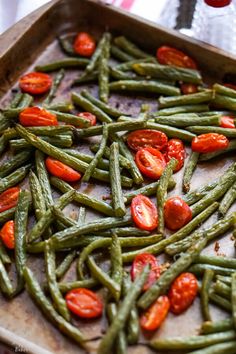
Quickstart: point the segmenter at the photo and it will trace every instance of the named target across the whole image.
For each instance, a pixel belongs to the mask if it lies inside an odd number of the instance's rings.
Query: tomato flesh
[[[15,221],[11,220],[5,223],[0,231],[0,237],[2,240],[5,246],[10,249],[14,249],[15,245],[14,230],[14,222]]]
[[[147,129],[143,129],[145,130],[139,130],[132,132],[128,135],[127,140],[128,145],[132,150],[137,151],[143,148],[145,148],[150,147],[158,150],[162,150],[164,148],[168,141],[168,139],[165,133],[155,130]]]
[[[57,117],[53,114],[42,108],[38,107],[30,107],[26,108],[21,112],[19,116],[19,120],[22,125],[26,127],[43,126],[54,126],[58,125]]]
[[[166,227],[171,230],[177,230],[181,228],[189,222],[192,218],[192,213],[191,209],[187,203],[179,197],[171,197],[165,202],[164,207],[164,218]]]
[[[229,141],[224,135],[216,133],[205,133],[207,134],[202,134],[194,138],[193,138],[191,146],[192,150],[196,152],[203,153],[207,153],[216,151],[227,148],[229,144]]]
[[[172,284],[170,289],[168,295],[170,302],[170,311],[177,315],[182,313],[190,307],[197,295],[198,289],[198,285],[196,277],[191,273],[183,273],[176,278]]]
[[[179,139],[170,139],[168,142],[164,155],[166,162],[168,162],[172,159],[170,158],[175,158],[178,162],[176,168],[175,166],[174,172],[176,172],[180,170],[183,167],[185,158],[185,150],[183,142]]]
[[[131,212],[132,218],[135,224],[141,229],[148,230],[146,231],[151,231],[158,227],[158,220],[157,209],[155,205],[149,198],[145,196],[140,194],[133,198],[131,204]]]
[[[90,122],[90,126],[92,126],[96,125],[96,116],[89,112],[81,112],[77,114],[77,116],[87,120]]]
[[[198,88],[197,85],[185,83],[180,85],[181,91],[182,93],[186,95],[187,94],[192,94],[198,92]]]
[[[156,55],[157,59],[161,64],[165,65],[169,65],[186,68],[193,69],[197,69],[197,66],[193,59],[191,58],[183,52],[172,47],[167,46],[163,46],[159,48],[158,47]]]
[[[235,127],[235,123],[233,118],[228,116],[222,116],[220,120],[220,127],[234,129]]]
[[[49,171],[49,173],[67,182],[76,182],[80,180],[81,176],[81,174],[70,167],[59,161],[51,157],[47,157],[45,162],[47,170]]]
[[[79,288],[71,290],[67,293],[65,299],[66,299],[66,303],[69,310],[78,316],[82,318],[95,318],[101,316],[103,311],[103,304],[101,300],[97,294],[90,290],[85,288]]]
[[[142,273],[144,267],[148,264],[150,265],[150,270],[148,278],[146,282],[143,287],[143,291],[145,291],[151,287],[159,277],[160,275],[160,267],[156,258],[156,257],[149,253],[142,253],[138,255],[137,255],[134,260],[132,264],[131,271],[131,278],[133,282],[136,278],[138,276]]]
[[[20,188],[18,187],[14,187],[7,189],[7,190],[0,194],[0,212],[2,212],[12,208],[16,206],[17,204],[20,191]]]
[[[140,319],[140,322],[141,328],[147,331],[152,331],[158,329],[161,325],[165,319],[169,311],[170,306],[170,302],[167,296],[163,295],[165,296],[160,296],[148,309],[145,313],[143,313]]]
[[[91,56],[94,52],[96,48],[96,44],[93,38],[88,33],[84,32],[79,32],[81,33],[78,33],[74,42],[74,51],[78,54],[85,57],[91,57]]]
[[[37,95],[46,93],[51,88],[52,84],[52,78],[47,74],[39,72],[32,72],[25,75],[20,78],[19,85],[22,91],[33,95]]]
[[[135,156],[135,161],[141,173],[148,177],[152,179],[159,179],[165,169],[166,163],[165,159],[163,155],[159,150],[152,148],[148,147],[150,148],[145,148],[138,150]]]

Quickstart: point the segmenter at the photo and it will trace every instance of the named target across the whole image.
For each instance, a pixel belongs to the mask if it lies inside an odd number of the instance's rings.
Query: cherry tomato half
[[[172,159],[170,158],[175,158],[178,162],[178,163],[174,171],[175,172],[179,171],[183,166],[184,164],[185,154],[185,150],[183,142],[179,139],[170,139],[168,142],[164,155],[166,162],[168,162]]]
[[[20,78],[19,85],[22,91],[26,92],[33,95],[43,94],[47,92],[51,88],[52,82],[52,78],[47,74],[39,72],[33,72],[26,74]]]
[[[166,227],[171,230],[177,230],[181,228],[189,222],[192,218],[192,212],[188,204],[183,200],[179,197],[171,197],[165,202],[164,207],[164,218]]]
[[[159,150],[152,148],[148,147],[150,148],[145,148],[141,149],[136,153],[135,157],[135,161],[140,171],[146,176],[153,179],[157,179],[161,176],[166,165],[166,163],[165,159],[163,155]]]
[[[87,120],[90,122],[90,126],[92,126],[96,125],[96,116],[89,112],[81,112],[77,114],[77,116]]]
[[[234,119],[232,117],[226,116],[222,116],[220,120],[220,127],[226,128],[230,128],[234,129],[235,127]]]
[[[97,294],[90,290],[85,288],[78,288],[72,290],[67,293],[65,298],[67,306],[71,312],[72,312],[80,317],[85,318],[94,318],[98,317],[102,315],[103,308],[103,304],[101,300]]]
[[[186,83],[184,83],[180,85],[181,91],[182,93],[186,95],[187,94],[192,94],[198,92],[198,88],[197,85]]]
[[[132,150],[137,151],[143,148],[151,147],[156,149],[159,150],[163,149],[167,143],[168,139],[165,133],[158,131],[149,129],[145,129],[143,130],[137,130],[128,134],[127,141],[128,145]]]
[[[0,231],[0,237],[2,240],[5,246],[10,249],[14,249],[15,245],[14,230],[14,221],[12,220],[6,222]]]
[[[224,135],[216,133],[205,133],[207,134],[202,134],[194,138],[193,138],[191,146],[192,150],[196,152],[203,153],[207,153],[216,151],[227,148],[229,144],[229,140]]]
[[[54,126],[58,125],[57,117],[53,114],[42,108],[38,107],[30,107],[26,108],[21,112],[19,116],[19,120],[22,125],[26,127],[43,126]]]
[[[179,67],[194,69],[197,69],[197,66],[193,59],[191,58],[183,52],[172,47],[167,46],[163,46],[157,49],[156,57],[159,62],[160,63],[166,65],[171,65]]]
[[[154,203],[147,197],[141,194],[133,198],[131,204],[131,212],[132,218],[135,224],[141,229],[148,230],[146,231],[151,231],[158,227],[158,220],[157,209]]]
[[[92,36],[85,32],[82,32],[78,33],[74,42],[74,51],[78,54],[85,57],[92,57],[90,56],[94,53],[96,46],[96,45],[95,41]]]
[[[17,204],[20,191],[20,188],[18,187],[14,187],[7,189],[7,190],[0,194],[0,212],[10,209],[16,206]]]
[[[137,255],[134,260],[132,264],[131,271],[131,278],[133,282],[136,278],[138,276],[142,273],[144,267],[148,264],[150,265],[150,270],[148,278],[145,284],[144,283],[143,291],[145,291],[151,287],[159,277],[160,275],[160,267],[156,258],[156,257],[149,253],[142,253],[138,255]]]
[[[70,167],[59,161],[51,157],[47,157],[45,162],[47,170],[53,175],[67,182],[76,182],[80,180],[81,176],[81,174]]]
[[[230,83],[227,83],[223,84],[223,85],[234,90],[236,90],[236,85]]]
[[[180,314],[184,312],[193,302],[195,298],[197,295],[198,289],[198,285],[196,277],[191,273],[183,273],[177,277],[172,284],[168,295],[170,302],[170,310],[175,314]]]
[[[145,313],[143,313],[140,319],[140,324],[142,329],[149,331],[152,331],[158,329],[161,325],[165,319],[168,313],[170,307],[170,303],[168,297],[166,296],[160,296],[148,309]]]

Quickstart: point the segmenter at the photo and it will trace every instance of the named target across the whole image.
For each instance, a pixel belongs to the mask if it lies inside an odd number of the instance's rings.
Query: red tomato
[[[89,112],[81,112],[77,114],[77,116],[87,120],[89,121],[91,126],[97,125],[96,124],[96,116],[92,114]]]
[[[67,182],[75,182],[79,181],[81,177],[80,173],[76,171],[70,167],[59,161],[51,157],[47,157],[45,163],[48,171],[53,175]]]
[[[236,85],[228,83],[227,83],[223,84],[223,85],[234,90],[236,90]]]
[[[19,120],[22,125],[26,127],[43,126],[54,126],[58,125],[57,117],[53,114],[42,108],[36,107],[30,107],[26,108],[21,112],[19,116]]]
[[[196,62],[183,52],[174,48],[166,46],[163,46],[157,49],[157,51],[156,56],[159,62],[160,63],[166,65],[171,65],[179,67],[194,69],[197,69]]]
[[[0,236],[5,246],[10,249],[14,249],[15,245],[14,230],[14,222],[15,221],[11,220],[7,222],[6,222],[0,231]]]
[[[170,302],[170,310],[175,314],[180,314],[186,310],[192,304],[194,300],[197,295],[198,289],[198,285],[196,277],[191,273],[183,273],[177,277],[172,284],[168,295]]]
[[[178,162],[178,163],[174,171],[175,172],[179,171],[183,166],[184,165],[185,153],[185,148],[183,142],[179,139],[170,139],[168,142],[164,155],[166,162],[168,162],[172,159],[170,158],[175,158]]]
[[[164,168],[165,170],[166,163],[165,159],[163,155],[159,150],[149,147],[148,148],[144,148],[139,150],[136,154],[135,157],[135,161],[140,171],[146,176],[153,179],[157,179],[162,175]]]
[[[205,2],[209,5],[213,7],[222,7],[226,6],[230,4],[232,0],[205,0]]]
[[[177,230],[181,228],[189,222],[192,218],[192,212],[190,208],[186,202],[179,197],[171,197],[165,202],[164,207],[164,218],[166,227],[171,230]]]
[[[133,198],[131,204],[131,212],[132,218],[136,225],[141,229],[148,230],[146,231],[151,231],[158,227],[158,220],[157,209],[154,203],[147,197],[141,194]]]
[[[134,260],[132,264],[131,271],[131,277],[133,282],[136,278],[138,276],[141,274],[145,265],[149,264],[151,269],[150,270],[148,278],[145,284],[144,283],[143,291],[145,291],[151,287],[159,277],[160,275],[160,267],[156,258],[156,257],[149,253],[142,253],[138,255],[137,255]]]
[[[231,129],[235,128],[235,126],[234,119],[228,116],[222,116],[220,120],[220,127],[227,128],[233,128]]]
[[[20,78],[19,85],[22,91],[26,92],[33,95],[43,94],[47,92],[51,88],[52,82],[52,78],[47,74],[39,72],[33,72],[26,74]]]
[[[180,86],[181,89],[181,92],[186,95],[187,94],[192,94],[198,92],[198,88],[197,85],[186,83],[182,84]]]
[[[101,300],[97,294],[90,290],[85,288],[78,288],[72,290],[67,293],[65,299],[66,299],[66,303],[69,310],[80,317],[85,318],[94,318],[98,317],[102,315],[103,308],[103,304]]]
[[[94,40],[88,33],[84,32],[79,32],[74,42],[74,51],[78,54],[85,57],[92,57],[90,56],[94,53],[96,46],[96,44]]]
[[[224,135],[216,133],[205,133],[207,134],[202,134],[194,138],[193,139],[191,145],[192,151],[198,152],[201,153],[207,153],[216,151],[227,148],[229,144],[229,141]]]
[[[170,303],[168,297],[166,296],[160,296],[148,309],[145,313],[143,313],[140,319],[140,324],[143,330],[152,331],[158,329],[161,325],[165,319],[168,313],[170,307]]]
[[[138,130],[134,131],[129,134],[128,133],[127,141],[128,145],[132,150],[137,151],[143,148],[145,148],[149,147],[154,148],[160,150],[167,144],[168,139],[165,133],[158,131],[149,129],[145,129],[143,130]]]
[[[16,206],[17,204],[20,191],[20,188],[18,187],[14,187],[7,189],[7,190],[0,194],[0,212],[10,209]]]

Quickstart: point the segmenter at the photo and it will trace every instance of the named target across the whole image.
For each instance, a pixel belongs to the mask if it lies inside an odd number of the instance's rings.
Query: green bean
[[[48,105],[47,104],[43,104],[43,107],[48,110],[52,110],[61,112],[68,113],[74,108],[72,104],[73,103],[67,102],[55,102]]]
[[[64,152],[68,153],[68,154],[77,158],[85,162],[89,163],[93,160],[94,156],[89,155],[82,153],[77,150],[69,149],[63,149]],[[109,170],[109,161],[106,159],[101,158],[97,165],[99,169]]]
[[[191,192],[182,197],[185,202],[189,205],[191,205],[197,202],[215,188],[218,184],[218,180],[214,180],[213,182],[210,182],[202,187]]]
[[[215,93],[214,97],[211,102],[212,104],[218,108],[222,108],[227,110],[234,111],[236,110],[236,99],[231,97]]]
[[[197,163],[199,159],[199,153],[195,152],[192,152],[189,158],[186,166],[184,170],[183,183],[182,188],[185,193],[189,192],[190,188],[190,182],[194,171],[197,165]]]
[[[111,46],[111,54],[114,58],[119,60],[123,62],[129,61],[134,59],[134,57],[129,54],[128,54],[120,49],[120,48],[113,44]]]
[[[38,179],[42,190],[42,194],[44,197],[47,210],[54,203],[53,200],[52,193],[47,170],[45,164],[45,156],[41,151],[37,150],[36,150],[35,154],[35,158],[36,168]]]
[[[13,294],[13,287],[11,283],[11,281],[8,275],[3,263],[1,259],[0,260],[0,288],[3,294],[7,297],[11,297]]]
[[[138,63],[133,65],[133,67],[134,71],[143,76],[148,76],[152,78],[163,79],[167,79],[171,80],[188,82],[196,84],[198,84],[202,82],[202,78],[200,74],[197,70],[190,69],[178,67],[173,66],[161,65],[157,63]],[[198,103],[203,103],[201,102],[195,102]],[[192,104],[192,102],[189,103]]]
[[[147,129],[149,129],[158,130],[163,132],[170,138],[175,138],[177,137],[182,140],[189,142],[193,141],[192,140],[196,135],[193,134],[185,130],[170,126],[162,124],[159,124],[147,121]]]
[[[126,131],[130,131],[134,130],[141,129],[145,128],[147,124],[146,120],[142,118],[138,118],[140,119],[125,119],[125,121],[120,121],[115,123],[111,123],[107,124],[109,131],[110,134],[117,132]],[[101,135],[103,130],[103,128],[100,124],[100,126],[96,127],[96,134],[94,135]],[[92,128],[94,128],[95,127],[91,127],[87,129],[86,130],[86,131],[91,130],[92,132]],[[83,134],[85,130],[84,128],[83,132]],[[88,135],[86,134],[85,134],[86,136]]]
[[[199,161],[207,161],[213,158],[217,157],[221,155],[229,152],[234,151],[236,150],[236,139],[232,139],[229,144],[229,146],[225,149],[219,150],[215,152],[209,153],[201,154],[199,158]]]
[[[66,216],[61,210],[54,206],[52,206],[51,209],[53,216],[55,220],[60,221],[58,222],[64,226],[60,229],[64,230],[67,227],[69,227],[77,225],[77,222],[74,220]]]
[[[7,253],[6,248],[4,245],[2,240],[0,240],[0,258],[3,264],[11,264],[11,260]]]
[[[231,288],[227,285],[222,282],[221,282],[218,280],[217,280],[213,287],[214,292],[219,295],[225,298],[226,299],[231,300]]]
[[[174,107],[166,108],[158,110],[157,115],[160,116],[167,116],[182,113],[188,113],[195,112],[193,113],[201,112],[205,112],[202,114],[206,114],[209,109],[208,105],[204,104],[195,104],[193,105],[186,105]]]
[[[160,97],[158,101],[159,105],[161,108],[165,108],[172,107],[180,105],[189,105],[203,103],[208,102],[211,100],[212,96],[212,92],[211,90],[207,90],[205,91],[192,94],[184,95],[178,97],[172,96],[174,97]]]
[[[227,212],[230,207],[234,202],[236,198],[236,182],[234,182],[234,183],[228,190],[225,194],[223,198],[220,203],[219,208],[219,212],[220,216],[224,216]]]
[[[227,318],[227,319],[220,320],[216,322],[208,321],[203,323],[201,327],[201,333],[203,334],[207,334],[221,332],[227,331],[233,329],[233,321],[230,317],[230,319]]]
[[[232,310],[232,315],[233,319],[234,329],[236,328],[236,272],[234,272],[232,276],[232,285],[231,294]]]
[[[123,156],[121,155],[119,155],[119,161],[120,167],[123,167],[129,169],[131,165],[129,160]],[[104,157],[107,157],[105,158],[110,159],[110,149],[107,145],[104,151]],[[99,148],[99,144],[95,144],[91,146],[90,145],[90,150],[94,152],[97,152]]]
[[[158,214],[158,218],[159,222],[158,223],[158,230],[162,235],[164,232],[164,204],[167,197],[167,190],[169,181],[177,164],[177,160],[173,158],[168,162],[168,163],[160,178],[157,188],[157,198]]]
[[[8,221],[14,217],[15,211],[16,208],[14,207],[12,208],[11,208],[7,210],[0,213],[0,224],[3,224]]]
[[[69,312],[65,301],[61,294],[57,284],[56,275],[56,267],[55,254],[53,250],[51,249],[49,241],[45,241],[45,252],[44,250],[45,255],[46,273],[48,285],[51,297],[60,315],[68,321],[70,320],[70,314]]]
[[[69,253],[68,254],[60,264],[57,268],[56,271],[56,275],[57,279],[61,279],[66,273],[70,267],[75,258],[77,254],[78,253],[74,250]]]
[[[3,134],[7,128],[10,128],[8,127],[12,124],[11,123],[10,119],[9,119],[0,112],[0,134]]]
[[[80,85],[80,84],[84,84],[97,81],[98,79],[98,71],[95,71],[91,73],[84,75],[86,74],[83,74],[79,77],[73,81],[71,86]]]
[[[30,170],[29,179],[30,188],[33,204],[36,218],[37,222],[42,216],[46,209],[46,205],[45,200],[41,186],[41,185],[36,175],[31,171]]]
[[[189,117],[172,115],[170,116],[159,116],[155,118],[156,123],[162,124],[179,127],[187,127],[199,125],[199,126],[219,126],[220,122],[220,117],[219,115],[215,115],[210,117],[198,117],[200,116],[193,117]],[[212,127],[212,130],[216,129],[214,128],[216,127]]]
[[[62,58],[64,59],[57,60],[46,64],[38,65],[35,68],[35,70],[42,72],[50,72],[55,71],[59,69],[71,68],[75,67],[76,68],[85,68],[86,66],[89,62],[89,60],[85,58]]]
[[[142,59],[134,59],[134,58],[121,64],[116,65],[115,68],[120,71],[129,71],[133,69],[133,65],[135,64],[144,63],[155,63],[156,61],[157,60],[153,57],[148,57],[150,58]]]
[[[114,344],[113,345],[116,353],[119,354],[126,354],[127,352],[127,345],[125,332],[123,330],[118,333],[117,338]],[[107,306],[107,313],[109,321],[112,325],[112,323],[117,315],[117,305],[114,303],[109,303]]]
[[[73,289],[80,288],[92,288],[99,284],[98,283],[98,282],[92,278],[88,278],[90,279],[85,279],[81,281],[75,281],[64,283],[63,282],[58,284],[59,288],[62,293],[66,293],[71,290]]]
[[[114,40],[115,45],[117,46],[130,55],[136,58],[144,58],[151,57],[150,55],[143,51],[139,48],[132,42],[123,36],[118,36],[120,37],[116,37]]]
[[[27,162],[30,158],[32,154],[32,151],[24,151],[17,154],[16,155],[5,162],[2,163],[0,167],[0,178],[6,177],[8,175],[17,168],[21,166],[23,164]]]
[[[122,261],[122,256],[121,243],[117,235],[113,232],[112,233],[112,239],[110,252],[111,262],[111,277],[113,281],[117,283],[120,291],[115,293],[115,298],[116,302],[118,302],[120,298],[123,274]]]
[[[150,344],[152,348],[162,351],[171,350],[187,350],[204,348],[217,343],[225,342],[230,340],[235,339],[235,331],[227,331],[222,333],[203,335],[186,337],[180,338],[182,337],[177,337],[160,339],[156,339],[152,340]]]
[[[209,297],[210,300],[215,304],[226,311],[231,313],[232,311],[232,307],[230,301],[212,292],[210,292]]]
[[[216,273],[221,275],[225,275],[227,276],[233,274],[235,270],[231,268],[227,268],[213,265],[207,264],[193,264],[189,269],[189,271],[193,273],[198,275],[203,273],[206,269],[211,269]]]
[[[72,137],[72,131],[71,126],[62,125],[60,126],[53,126],[29,127],[28,130],[32,133],[36,135],[52,137],[58,135],[67,135]],[[10,128],[5,131],[4,135],[7,140],[16,139],[14,138],[19,138],[19,134],[17,132],[14,128]]]
[[[131,286],[128,293],[125,297],[123,301],[120,305],[116,316],[114,320],[108,329],[105,335],[100,342],[98,350],[98,354],[107,354],[111,353],[111,349],[114,341],[120,331],[123,329],[130,314],[131,309],[136,300],[140,294],[143,286],[147,278],[149,271],[148,265],[146,266],[143,271],[139,278],[138,276],[135,281]]]
[[[24,275],[25,281],[27,285],[27,289],[30,295],[40,308],[46,317],[55,325],[56,325],[61,332],[77,342],[79,344],[84,347],[84,341],[85,339],[81,333],[78,328],[73,326],[62,317],[56,311],[46,297],[43,292],[34,276],[32,272],[29,268],[25,267],[24,271]]]
[[[54,79],[50,90],[45,100],[44,99],[44,104],[50,104],[52,100],[53,100],[56,95],[56,93],[64,77],[65,73],[64,69],[61,69],[57,74]]]
[[[59,136],[51,137],[45,136],[41,136],[40,139],[49,143],[55,146],[60,147],[71,147],[73,143],[71,136],[63,135],[57,135]],[[31,149],[32,148],[30,143],[29,143],[24,139],[18,139],[16,140],[11,140],[10,143],[10,149],[14,152],[19,152],[17,151],[22,150]]]
[[[202,315],[204,319],[204,321],[211,321],[211,317],[209,309],[209,291],[214,275],[214,271],[211,269],[206,269],[203,277],[202,284],[200,292],[201,306]]]
[[[113,208],[115,212],[115,216],[120,217],[124,216],[126,214],[126,210],[124,202],[120,176],[120,171],[118,158],[119,154],[119,146],[117,142],[113,142],[110,148],[110,180],[111,186],[112,200]]]
[[[59,44],[63,52],[70,56],[76,56],[76,54],[74,50],[71,38],[69,39],[67,38],[72,37],[69,35],[65,35],[63,36],[59,36],[58,39]]]
[[[67,124],[69,124],[83,128],[89,127],[90,126],[90,122],[86,119],[80,116],[75,115],[67,113],[57,112],[59,111],[53,111],[51,110],[50,112],[57,116],[57,119],[62,122],[64,122]]]
[[[17,92],[13,98],[10,103],[10,108],[17,108],[17,106],[18,106],[20,102],[23,97],[23,93],[21,92]]]
[[[110,56],[110,45],[111,37],[110,33],[104,33],[103,38],[104,38],[104,42],[101,48],[101,53],[99,57],[98,64],[98,78],[99,92],[99,96],[100,100],[106,103],[108,101],[109,93],[109,68],[108,63]]]
[[[209,126],[202,126],[198,125],[200,126],[193,126],[187,127],[187,130],[191,132],[196,134],[215,133],[222,134],[227,137],[231,138],[235,138],[236,136],[236,129],[229,128],[225,128]]]
[[[176,87],[170,85],[164,84],[162,82],[147,80],[141,80],[139,81],[135,80],[118,80],[120,81],[113,82],[109,84],[109,87],[111,91],[122,91],[143,92],[147,92],[152,93],[161,94],[169,96],[172,95],[172,96],[176,96],[180,95],[180,90]]]
[[[231,276],[227,276],[219,275],[217,273],[216,278],[216,279],[226,284],[231,286],[232,279]]]
[[[88,195],[75,190],[67,183],[55,177],[50,177],[50,182],[51,184],[62,192],[65,193],[71,190],[75,191],[74,197],[74,201],[75,201],[80,204],[84,205],[102,213],[108,216],[113,216],[114,212],[110,205],[106,203]]]
[[[217,83],[216,82],[213,86],[213,91],[214,89],[216,93],[227,96],[234,98],[236,98],[236,94],[235,90],[230,88],[223,85],[221,85]]]
[[[125,72],[115,69],[117,68],[111,67],[110,66],[109,70],[111,77],[116,80],[142,80],[144,79],[140,76],[139,76],[132,72]]]
[[[203,255],[199,255],[196,260],[196,263],[204,263],[212,265],[214,265],[222,267],[226,267],[234,269],[236,269],[236,259],[223,256],[217,256]]]
[[[197,350],[190,353],[188,354],[233,354],[235,353],[235,349],[236,341],[229,341],[229,342],[212,345],[203,349]]]
[[[16,294],[20,292],[23,289],[24,283],[23,271],[26,263],[26,245],[27,225],[28,221],[29,199],[29,191],[21,190],[19,195],[18,202],[15,213],[14,224],[15,251],[15,257],[17,276],[17,286],[14,292]]]
[[[25,108],[30,106],[33,102],[34,98],[30,95],[26,93],[24,93],[21,100],[18,105],[18,108]]]
[[[0,193],[1,193],[7,189],[16,185],[22,181],[26,176],[31,166],[32,165],[26,165],[24,166],[19,168],[13,172],[9,175],[5,177],[0,179]]]
[[[78,218],[78,224],[82,225],[83,224],[85,223],[86,215],[86,208],[81,206],[79,209]]]

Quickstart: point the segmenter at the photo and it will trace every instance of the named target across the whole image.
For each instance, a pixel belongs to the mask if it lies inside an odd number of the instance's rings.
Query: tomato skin
[[[141,328],[148,331],[152,331],[158,329],[161,325],[165,319],[169,311],[170,306],[170,302],[168,297],[164,295],[165,296],[161,296],[149,307],[145,313],[143,313],[140,319],[140,324]]]
[[[148,177],[152,179],[159,179],[165,169],[166,163],[165,159],[163,155],[159,150],[155,149],[148,147],[150,148],[145,148],[138,150],[135,156],[135,161],[141,173]]]
[[[18,187],[12,187],[0,194],[0,212],[10,209],[16,206],[17,204],[20,191],[20,188]]]
[[[137,130],[132,132],[128,134],[127,141],[128,146],[133,150],[136,151],[141,150],[139,149],[150,147],[158,150],[162,150],[164,148],[168,141],[168,139],[165,133],[159,131],[148,129],[144,129],[142,130]]]
[[[22,76],[19,81],[19,85],[22,91],[33,95],[38,95],[46,93],[51,88],[52,84],[52,79],[48,74],[39,72],[32,72]]]
[[[2,240],[5,246],[10,249],[14,249],[15,245],[14,230],[14,222],[15,221],[11,220],[5,223],[0,231],[0,237]]]
[[[65,298],[68,309],[75,314],[82,318],[95,318],[101,316],[103,311],[103,304],[101,300],[97,294],[90,290],[85,288],[79,288],[71,290],[67,293]]]
[[[228,116],[222,116],[220,120],[220,127],[227,128],[229,128],[234,129],[235,127],[234,119]]]
[[[95,126],[96,124],[96,116],[89,112],[81,112],[77,114],[77,116],[85,119],[89,121],[90,122],[90,126]]]
[[[21,124],[22,125],[26,127],[45,126],[57,126],[58,124],[57,117],[53,114],[42,108],[38,107],[34,106],[36,107],[30,107],[26,108],[21,112],[19,116],[19,120]]]
[[[160,275],[160,267],[156,258],[156,257],[149,253],[142,253],[138,255],[137,255],[134,260],[132,264],[131,271],[131,278],[133,282],[136,278],[138,276],[142,273],[144,267],[148,264],[150,265],[150,270],[148,278],[146,282],[143,287],[143,291],[145,291],[151,287],[159,277]]]
[[[47,157],[45,162],[47,170],[53,175],[67,182],[76,182],[80,180],[81,176],[81,174],[70,167],[59,161],[51,157]]]
[[[192,151],[201,153],[205,153],[212,152],[227,148],[229,144],[229,141],[224,135],[216,133],[205,133],[207,134],[202,134],[194,138],[193,139],[191,145]]]
[[[81,32],[77,34],[73,47],[74,47],[74,51],[78,54],[85,57],[92,57],[90,56],[94,53],[96,46],[96,44],[93,38],[88,33],[84,32]]]
[[[187,55],[183,52],[172,47],[167,46],[163,46],[159,48],[158,47],[156,54],[157,60],[158,60],[160,64],[167,65],[171,65],[179,67],[187,68],[192,69],[197,69],[197,66],[194,60]]]
[[[176,167],[174,170],[174,172],[176,172],[180,170],[183,167],[186,154],[185,153],[185,148],[183,142],[179,139],[170,139],[168,142],[164,155],[166,162],[168,162],[172,159],[170,158],[175,158],[178,162]]]
[[[181,274],[176,278],[172,284],[170,289],[168,295],[170,302],[170,311],[177,315],[183,313],[186,309],[190,307],[194,300],[197,295],[198,289],[198,285],[196,277],[191,273],[186,273]]]
[[[164,218],[166,227],[171,230],[177,230],[181,228],[189,222],[192,218],[192,213],[191,209],[187,203],[179,197],[171,197],[165,202],[164,207]]]
[[[228,83],[223,84],[224,86],[230,88],[234,90],[236,90],[236,85]]]
[[[180,85],[181,90],[182,94],[191,94],[196,93],[198,92],[198,88],[197,85],[186,83],[184,83]]]
[[[132,218],[134,222],[139,228],[144,230],[151,231],[158,227],[158,218],[157,209],[154,203],[147,197],[141,194],[140,194],[138,195],[132,199],[131,206],[131,212]]]

